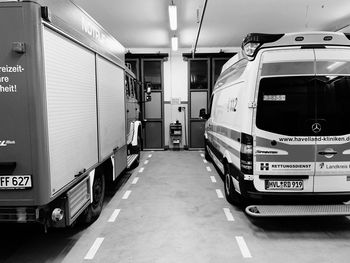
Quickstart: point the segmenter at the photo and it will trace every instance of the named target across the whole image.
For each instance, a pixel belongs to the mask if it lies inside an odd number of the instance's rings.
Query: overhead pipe
[[[197,46],[200,33],[202,25],[202,24],[204,17],[207,5],[208,0],[205,0],[205,2],[201,18],[200,23],[199,29],[198,29],[195,45],[192,53],[192,57],[193,59],[196,51]]]

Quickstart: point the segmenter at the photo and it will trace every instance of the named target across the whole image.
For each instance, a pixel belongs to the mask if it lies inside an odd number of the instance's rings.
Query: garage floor
[[[45,235],[39,227],[19,226],[0,226],[2,237],[0,244],[0,262],[100,262],[107,263],[111,262],[180,263],[211,262],[215,263],[236,262],[318,262],[348,262],[350,257],[350,221],[348,217],[325,218],[271,219],[253,220],[240,210],[227,203],[224,197],[223,182],[212,164],[205,162],[203,152],[166,151],[164,152],[143,152],[139,167],[123,176],[115,190],[106,199],[103,211],[99,219],[88,228],[76,228],[65,230],[54,229]]]

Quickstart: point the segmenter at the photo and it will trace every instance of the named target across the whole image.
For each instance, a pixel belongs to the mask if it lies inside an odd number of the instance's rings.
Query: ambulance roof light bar
[[[249,58],[253,60],[260,46],[266,43],[274,42],[278,40],[284,36],[284,34],[269,34],[255,33],[251,33],[247,35],[243,41],[242,46],[243,53]]]
[[[350,34],[345,34],[341,32],[330,32],[316,31],[314,32],[298,32],[282,34],[271,34],[251,33],[247,35],[242,44],[242,52],[246,58],[250,60],[254,60],[257,53],[259,49],[267,47],[278,47],[295,46],[299,46],[302,48],[326,48],[326,46],[350,46]]]

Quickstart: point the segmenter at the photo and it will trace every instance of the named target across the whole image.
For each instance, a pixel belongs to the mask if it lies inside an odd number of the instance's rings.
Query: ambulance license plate
[[[302,190],[304,189],[303,180],[265,180],[265,189],[268,190]]]
[[[32,180],[31,175],[0,175],[0,189],[22,189],[31,188],[32,186]]]

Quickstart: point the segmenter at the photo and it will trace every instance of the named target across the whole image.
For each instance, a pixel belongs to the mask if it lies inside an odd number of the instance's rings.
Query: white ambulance
[[[236,204],[258,204],[248,206],[245,211],[254,216],[343,215],[350,215],[350,206],[342,203],[350,199],[350,35],[331,32],[305,32],[284,34],[250,34],[244,39],[241,52],[229,60],[224,66],[221,74],[215,86],[211,100],[211,112],[205,128],[205,143],[206,157],[212,160],[223,173],[225,178],[225,192],[228,202]],[[272,205],[266,205],[272,200]]]

